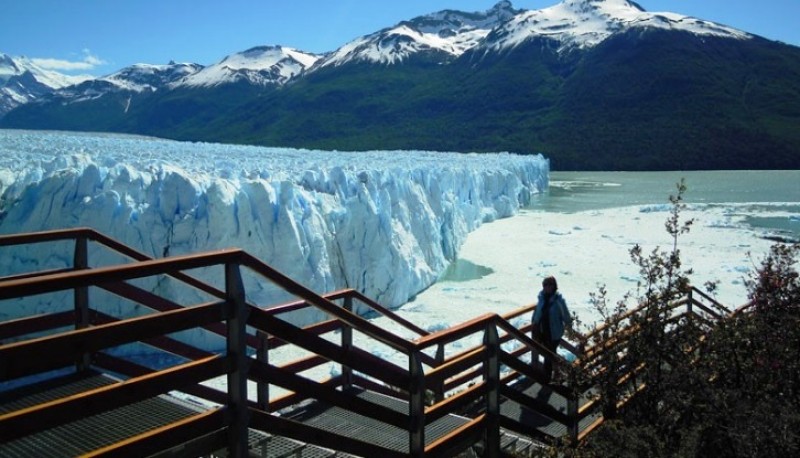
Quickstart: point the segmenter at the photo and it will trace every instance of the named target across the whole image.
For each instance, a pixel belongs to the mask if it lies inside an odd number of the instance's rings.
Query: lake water
[[[778,238],[790,241],[800,241],[800,170],[787,171],[718,171],[652,172],[551,172],[549,190],[543,194],[535,196],[531,206],[526,211],[573,214],[578,212],[639,205],[667,205],[669,196],[677,194],[677,183],[683,178],[687,188],[683,200],[688,204],[747,204],[747,210],[756,214],[746,217],[745,222],[753,228],[766,230]],[[482,278],[493,273],[493,269],[459,258],[443,274],[440,281],[465,282]],[[781,216],[773,215],[778,210]]]
[[[533,210],[570,213],[588,210],[647,204],[668,204],[668,196],[677,194],[677,183],[683,178],[687,187],[684,199],[687,203],[719,204],[740,203],[785,203],[784,211],[795,213],[794,217],[748,217],[748,223],[755,227],[773,229],[784,232],[792,238],[800,240],[800,170],[786,171],[701,171],[679,172],[552,172],[549,191],[536,197],[532,206]]]

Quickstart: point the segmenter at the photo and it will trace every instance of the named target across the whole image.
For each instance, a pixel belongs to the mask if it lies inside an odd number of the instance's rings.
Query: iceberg
[[[312,290],[322,293],[352,287],[388,307],[398,307],[431,285],[456,257],[466,235],[484,223],[513,215],[548,187],[549,161],[541,155],[520,155],[508,153],[474,154],[416,151],[339,152],[182,142],[135,136],[0,130],[0,234],[89,226],[154,258],[239,246]],[[0,248],[0,276],[36,270],[71,266],[72,244]],[[260,306],[292,299],[259,279],[244,277],[249,300]],[[0,319],[52,310],[54,297],[28,298],[3,311]],[[152,291],[180,297],[181,304],[199,300],[166,281],[154,281],[144,286]],[[120,256],[92,246],[89,257],[93,265],[119,263]],[[191,273],[219,286],[220,282],[211,272]],[[299,324],[306,324],[322,317],[307,315],[292,318]],[[120,316],[131,315],[119,304],[111,313]]]

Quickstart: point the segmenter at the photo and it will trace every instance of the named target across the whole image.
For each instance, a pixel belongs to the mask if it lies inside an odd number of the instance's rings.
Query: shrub
[[[677,196],[669,196],[673,207],[665,227],[673,239],[673,246],[667,252],[657,248],[648,254],[638,245],[630,250],[631,259],[641,269],[637,303],[645,305],[623,325],[619,320],[629,309],[627,303],[633,296],[624,298],[609,310],[603,289],[591,298],[606,321],[606,331],[593,335],[591,345],[605,345],[613,350],[605,352],[599,364],[607,369],[594,378],[595,388],[604,400],[605,423],[577,448],[559,451],[570,456],[745,457],[800,456],[800,283],[796,269],[800,245],[774,245],[747,282],[750,305],[722,320],[709,330],[686,318],[675,322],[669,305],[687,292],[691,270],[683,268],[678,247],[679,236],[689,231],[692,221],[681,221],[685,183],[680,181]],[[632,387],[644,387],[618,413],[615,407],[622,394]],[[618,383],[623,373],[632,375],[627,385]]]

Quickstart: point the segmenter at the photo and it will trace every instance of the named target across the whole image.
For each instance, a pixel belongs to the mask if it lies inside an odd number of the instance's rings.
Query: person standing
[[[566,329],[571,327],[572,319],[563,296],[558,291],[557,280],[552,276],[547,276],[542,283],[542,289],[539,293],[537,305],[532,318],[533,326],[533,338],[541,343],[554,354]],[[546,383],[551,380],[553,362],[551,356],[546,354],[544,358],[544,370]]]

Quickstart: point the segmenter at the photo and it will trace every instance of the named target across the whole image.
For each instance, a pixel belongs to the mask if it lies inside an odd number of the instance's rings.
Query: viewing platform
[[[351,288],[319,295],[240,249],[229,249],[154,260],[93,230],[83,228],[0,237],[0,248],[52,242],[75,243],[72,268],[20,273],[0,279],[0,307],[8,308],[37,295],[52,294],[64,302],[49,311],[0,323],[0,456],[30,457],[99,456],[429,457],[522,455],[562,440],[581,441],[604,421],[599,392],[594,385],[605,348],[586,346],[590,336],[580,336],[579,342],[561,342],[577,358],[571,363],[532,340],[530,323],[517,327],[511,324],[531,315],[534,306],[523,307],[505,315],[487,314],[433,333],[420,328]],[[694,288],[672,306],[673,315],[708,330],[732,312]],[[254,275],[290,294],[295,300],[278,304],[255,304],[244,287],[243,275]],[[154,278],[189,289],[206,299],[189,305],[142,287],[142,280]],[[352,312],[356,303],[392,320],[415,338],[401,337]],[[326,320],[305,326],[292,325],[291,313],[309,309],[324,313]],[[93,266],[89,254],[108,249],[126,260],[118,264]],[[544,357],[553,359],[560,376],[547,383],[541,366]],[[375,347],[390,348],[401,356],[402,364],[376,356]],[[624,382],[629,374],[619,374],[625,401],[643,387]],[[197,268],[211,273],[214,283],[197,279]],[[197,335],[221,348],[196,345]],[[464,348],[463,342],[471,338],[482,343]],[[137,312],[113,316],[111,309]],[[627,320],[639,313],[636,308],[621,318]],[[627,331],[614,338],[623,344]],[[124,306],[107,307],[115,299]],[[140,358],[142,348],[150,357]]]

